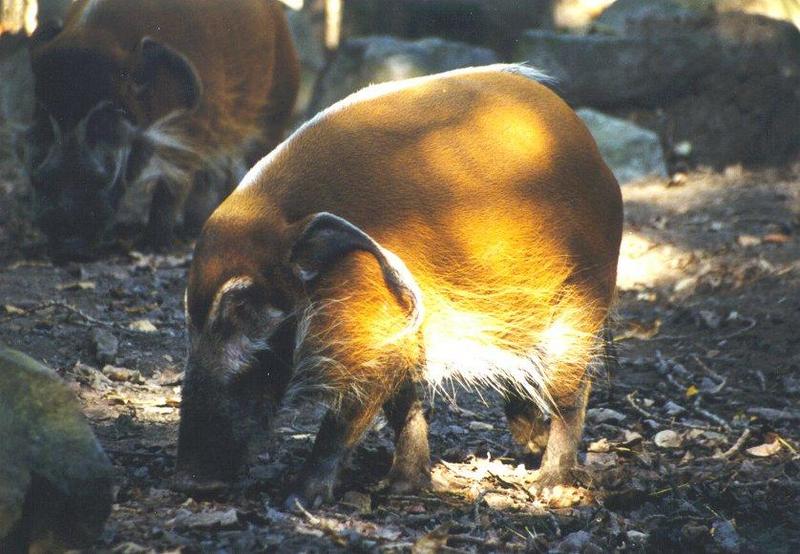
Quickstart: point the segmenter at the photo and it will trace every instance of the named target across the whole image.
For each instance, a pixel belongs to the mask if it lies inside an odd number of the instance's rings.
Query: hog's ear
[[[146,95],[153,99],[171,104],[168,109],[180,109],[193,110],[199,103],[203,92],[201,80],[194,66],[187,57],[176,50],[149,37],[144,37],[139,44],[138,51],[139,59],[133,77],[139,96]]]
[[[303,282],[311,282],[327,269],[349,253],[358,250],[367,252],[373,255],[379,264],[385,281],[390,290],[409,311],[412,327],[417,327],[423,316],[423,305],[421,292],[415,279],[402,260],[393,253],[384,248],[361,229],[348,221],[330,213],[320,212],[305,220],[304,225],[292,246],[288,260],[296,276]]]

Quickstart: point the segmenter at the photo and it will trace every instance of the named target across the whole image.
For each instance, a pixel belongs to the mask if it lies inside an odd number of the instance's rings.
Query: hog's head
[[[186,306],[189,349],[182,394],[176,487],[195,492],[212,492],[226,487],[226,483],[235,477],[244,460],[251,436],[267,429],[288,389],[295,384],[295,370],[303,355],[300,343],[306,332],[308,308],[316,299],[314,291],[329,273],[329,269],[353,251],[359,250],[374,255],[384,280],[375,286],[386,287],[411,314],[409,326],[417,326],[422,315],[419,287],[402,261],[353,224],[332,214],[322,212],[305,218],[269,235],[249,231],[234,238],[214,215],[207,224],[196,249],[186,294]]]
[[[33,124],[18,140],[18,151],[32,182],[35,221],[47,236],[52,255],[56,258],[71,259],[89,256],[112,225],[126,189],[135,181],[160,177],[144,169],[158,166],[151,163],[159,133],[153,132],[163,120],[194,109],[201,98],[201,82],[189,59],[170,47],[145,36],[129,53],[117,47],[87,46],[72,38],[66,31],[48,40],[36,40],[32,49],[36,106]]]

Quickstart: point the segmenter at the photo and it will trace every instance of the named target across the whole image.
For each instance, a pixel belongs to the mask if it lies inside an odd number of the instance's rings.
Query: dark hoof
[[[534,472],[534,480],[540,490],[551,489],[557,486],[580,486],[591,482],[591,478],[587,470],[581,467],[574,466],[567,468],[540,468]]]
[[[292,510],[298,510],[297,505],[299,504],[302,508],[311,509],[317,508],[323,504],[332,503],[334,499],[334,491],[335,479],[331,477],[317,478],[310,477],[305,479],[299,479],[293,488],[293,492],[289,494],[285,503],[286,508]]]
[[[204,497],[214,497],[223,495],[229,488],[229,484],[223,481],[211,479],[204,479],[185,473],[179,473],[173,480],[172,489],[191,496]]]
[[[422,491],[431,489],[432,483],[430,472],[420,472],[412,477],[405,475],[397,475],[390,472],[388,476],[388,491],[390,494],[405,495],[418,493]]]

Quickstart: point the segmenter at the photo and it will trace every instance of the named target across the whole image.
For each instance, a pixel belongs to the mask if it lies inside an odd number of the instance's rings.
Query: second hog
[[[397,438],[389,480],[394,491],[415,491],[431,482],[427,428],[414,383],[440,387],[452,380],[471,388],[492,387],[504,395],[511,432],[522,445],[534,446],[543,432],[542,413],[553,415],[539,478],[544,485],[571,480],[590,386],[587,368],[597,355],[614,292],[622,224],[621,192],[585,126],[570,108],[525,66],[498,65],[461,70],[364,89],[319,114],[257,165],[207,222],[197,246],[189,277],[186,302],[190,346],[182,399],[178,460],[178,487],[212,491],[236,476],[253,430],[267,425],[284,398],[314,391],[327,395],[330,407],[292,493],[309,503],[331,499],[341,465],[382,408]]]

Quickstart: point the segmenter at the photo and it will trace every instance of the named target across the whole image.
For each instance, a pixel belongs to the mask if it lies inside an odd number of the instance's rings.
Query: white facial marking
[[[221,286],[217,292],[212,303],[207,320],[208,325],[212,324],[219,316],[219,307],[221,302],[225,295],[234,290],[244,290],[254,285],[251,278],[244,276],[238,276],[230,279]]]

